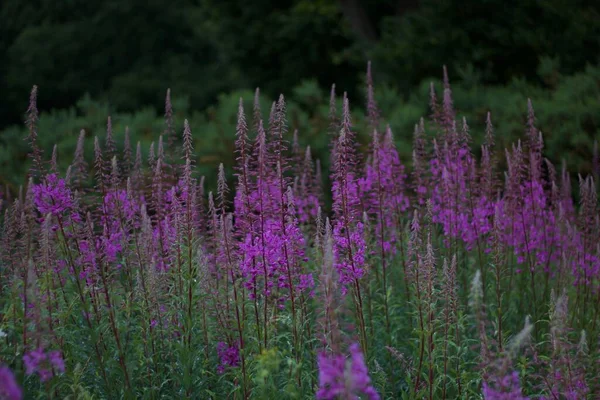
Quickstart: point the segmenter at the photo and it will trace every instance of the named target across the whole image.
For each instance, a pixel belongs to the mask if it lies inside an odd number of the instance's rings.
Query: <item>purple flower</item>
[[[235,367],[239,365],[240,361],[239,352],[238,348],[234,346],[230,346],[224,342],[219,342],[217,345],[217,353],[220,360],[220,364],[217,368],[217,372],[220,374],[224,373],[227,368],[231,367]]]
[[[357,163],[356,145],[351,127],[350,111],[348,99],[344,97],[342,125],[337,144],[332,174],[332,193],[333,201],[332,208],[335,216],[333,229],[334,249],[334,263],[340,277],[340,282],[344,284],[342,291],[347,291],[346,285],[363,277],[365,271],[364,268],[366,248],[363,231],[361,204],[361,192],[359,182],[355,172]]]
[[[350,346],[351,360],[350,375],[349,379],[351,383],[352,392],[357,393],[361,393],[367,396],[368,399],[373,400],[379,400],[380,397],[371,384],[371,380],[368,374],[368,369],[365,363],[364,357],[358,344],[356,342]]]
[[[349,347],[351,357],[348,361],[342,354],[327,354],[323,351],[318,355],[319,383],[319,388],[316,394],[316,398],[322,400],[334,400],[341,396],[345,399],[358,399],[360,394],[371,400],[379,400],[380,396],[371,384],[371,380],[359,345],[355,343]]]
[[[64,361],[60,352],[58,351],[50,351],[46,353],[42,347],[36,349],[25,353],[23,359],[27,375],[32,375],[36,373],[39,375],[41,381],[45,382],[49,380],[53,377],[53,373],[64,373],[65,369]]]
[[[26,370],[26,375],[30,375],[34,374],[37,370],[39,366],[45,358],[44,352],[42,348],[38,348],[38,349],[25,353],[23,359]]]
[[[365,272],[364,268],[365,260],[366,245],[363,232],[363,224],[360,222],[356,222],[353,229],[349,232],[345,227],[342,218],[336,221],[333,232],[335,243],[334,252],[335,262],[335,266],[340,277],[340,283],[347,285],[362,278]]]
[[[324,351],[318,354],[319,387],[315,398],[324,400],[331,399],[335,399],[345,391],[345,377],[344,379],[346,361],[344,356],[340,354],[327,355]]]
[[[362,198],[368,213],[376,216],[377,226],[374,233],[382,243],[386,253],[395,253],[396,248],[395,244],[398,238],[398,230],[402,228],[397,226],[398,216],[409,208],[409,200],[404,194],[404,182],[405,176],[404,169],[394,144],[391,130],[388,125],[382,144],[377,132],[373,132],[373,150],[370,161],[366,166],[365,175],[358,182]]]
[[[514,370],[512,373],[500,378],[493,378],[483,383],[482,391],[485,400],[528,400],[528,397],[523,397],[518,374],[515,370]]]
[[[22,399],[22,391],[20,387],[17,383],[13,373],[7,366],[0,366],[0,399],[9,400],[18,400]]]
[[[50,363],[56,371],[60,373],[64,373],[65,371],[65,366],[64,361],[60,352],[55,350],[48,353],[47,352],[47,357]]]
[[[68,187],[67,187],[64,179],[59,179],[56,174],[50,174],[45,177],[44,182],[33,186],[34,202],[38,210],[41,214],[46,215],[50,213],[55,216],[59,215],[64,212],[72,208],[73,204],[71,193]]]
[[[297,286],[298,291],[302,292],[308,289],[312,289],[315,285],[313,276],[309,273],[310,274],[303,274],[299,276],[299,282]]]
[[[139,212],[139,206],[137,202],[130,198],[125,190],[116,190],[107,193],[104,198],[103,207],[103,220],[109,222],[118,222],[122,219],[125,222],[131,223],[135,219]],[[143,203],[143,197],[138,200]]]

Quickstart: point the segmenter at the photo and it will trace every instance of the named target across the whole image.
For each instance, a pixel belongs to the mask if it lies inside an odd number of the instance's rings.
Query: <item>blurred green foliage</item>
[[[527,97],[532,99],[537,119],[537,125],[544,134],[546,156],[557,165],[565,158],[570,171],[585,173],[591,172],[593,142],[600,137],[600,66],[589,66],[582,72],[565,76],[552,69],[542,68],[538,71],[540,80],[551,75],[553,82],[552,86],[541,87],[521,79],[514,79],[506,85],[483,85],[468,77],[452,86],[455,107],[459,115],[467,118],[475,146],[481,143],[486,115],[490,110],[496,131],[496,141],[502,148],[523,137],[527,107]],[[164,129],[163,117],[151,106],[132,113],[116,111],[105,102],[93,100],[87,95],[70,108],[42,113],[39,122],[39,140],[48,160],[54,144],[58,145],[59,162],[64,172],[72,159],[79,131],[85,129],[87,158],[91,162],[94,135],[104,142],[107,115],[112,115],[114,136],[121,149],[126,125],[130,129],[133,148],[140,140],[145,158],[152,141],[157,142]],[[177,131],[181,134],[184,118],[189,119],[195,141],[196,155],[200,173],[206,176],[209,187],[215,181],[217,164],[222,161],[229,169],[233,165],[236,116],[239,97],[244,99],[247,117],[250,122],[253,97],[252,91],[242,90],[220,95],[216,103],[203,111],[192,111],[189,100],[174,93],[173,102]],[[326,174],[328,167],[329,91],[321,89],[316,81],[308,80],[292,88],[287,95],[290,132],[298,128],[300,146],[310,145],[314,157],[321,160]],[[429,81],[424,81],[406,98],[396,88],[386,83],[376,86],[376,97],[385,120],[393,129],[402,160],[409,164],[412,152],[412,135],[414,124],[429,114]],[[28,162],[27,157],[26,130],[24,126],[14,126],[0,132],[0,184],[9,185],[13,190],[24,181]],[[367,150],[370,139],[364,116],[364,93],[357,98],[350,98],[353,111],[353,121],[363,150]],[[272,101],[266,96],[262,96],[261,106],[265,120]],[[440,98],[442,84],[439,80],[434,82]]]
[[[537,73],[538,66],[543,65],[549,60],[554,60],[562,73],[569,74],[582,70],[587,63],[597,63],[600,48],[600,2],[593,0],[544,0],[469,0],[460,2],[455,0],[422,0],[415,11],[400,15],[388,15],[382,18],[380,25],[381,36],[371,55],[372,59],[377,61],[377,67],[388,80],[397,81],[399,85],[408,88],[425,77],[437,75],[440,65],[446,64],[461,77],[475,78],[482,83],[505,84],[515,79],[524,79],[537,84],[546,84]]]
[[[342,33],[341,14],[335,2],[283,0],[276,3],[266,0],[249,3],[227,0],[69,0],[65,1],[43,0],[3,0],[0,5],[0,127],[19,122],[26,107],[27,93],[35,83],[40,87],[40,103],[45,110],[69,107],[86,93],[123,111],[133,111],[146,104],[160,110],[166,86],[189,98],[195,109],[203,109],[214,102],[219,94],[236,89],[260,86],[274,95],[305,79],[319,75],[327,83],[335,77],[338,82],[350,86],[355,71],[345,67],[344,62],[332,63],[337,50],[349,46],[350,40]]]
[[[371,59],[380,81],[398,89],[406,97],[423,80],[437,75],[441,66],[446,63],[456,78],[474,80],[481,84],[509,84],[515,77],[546,87],[556,84],[556,77],[537,75],[537,69],[550,67],[566,75],[583,70],[586,63],[596,64],[600,53],[600,2],[593,0],[285,0],[257,0],[250,3],[237,0],[2,0],[0,8],[0,128],[22,121],[23,112],[27,107],[27,93],[34,84],[40,87],[40,105],[43,110],[68,108],[85,94],[120,111],[131,112],[146,104],[160,111],[165,87],[189,99],[192,110],[201,110],[213,104],[221,93],[260,86],[263,92],[273,97],[292,88],[303,80],[315,79],[322,88],[334,83],[354,97],[359,94],[366,60]]]

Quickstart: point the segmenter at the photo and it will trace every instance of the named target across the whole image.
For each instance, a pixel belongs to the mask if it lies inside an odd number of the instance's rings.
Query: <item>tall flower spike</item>
[[[451,130],[453,125],[455,121],[455,113],[453,103],[452,94],[449,81],[447,69],[445,65],[443,67],[443,82],[444,88],[442,104],[442,124],[447,134]]]
[[[340,350],[341,340],[341,335],[337,313],[341,305],[339,299],[339,290],[338,285],[339,279],[336,268],[334,268],[334,247],[332,230],[329,218],[325,219],[325,231],[322,237],[323,243],[323,257],[321,262],[320,279],[320,285],[321,305],[323,306],[321,322],[321,339],[325,347],[331,348],[334,352]]]
[[[191,129],[189,123],[187,119],[185,119],[184,122],[183,141],[183,145],[184,159],[188,159],[193,160],[192,156],[193,154],[193,139]]]
[[[275,128],[274,135],[281,140],[287,132],[286,109],[286,103],[283,95],[281,93],[275,106],[274,127]]]
[[[592,234],[595,224],[595,217],[597,214],[598,205],[597,204],[597,194],[592,175],[584,179],[579,174],[580,190],[580,200],[581,206],[580,211],[580,215],[582,230],[588,234]]]
[[[563,159],[561,163],[561,174],[560,185],[561,197],[563,201],[571,201],[571,192],[572,188],[571,183],[571,179],[569,173],[567,169],[566,160]]]
[[[151,142],[149,149],[148,156],[148,163],[149,167],[153,172],[155,169],[157,160],[155,154],[155,143]]]
[[[105,165],[103,156],[98,137],[95,135],[94,142],[94,167],[96,182],[99,185],[104,185],[105,177]]]
[[[421,206],[425,204],[425,199],[428,189],[426,173],[427,169],[427,152],[425,147],[426,143],[423,118],[422,117],[419,124],[415,125],[413,137],[413,151],[412,158],[413,162],[412,181],[412,186],[417,198],[417,204]]]
[[[450,87],[448,72],[447,67],[446,65],[443,65],[443,85],[444,89],[449,89]]]
[[[387,126],[386,124],[386,129],[383,138],[383,144],[386,148],[390,148],[394,147],[395,149],[395,145],[393,133],[389,124]]]
[[[315,180],[316,192],[317,198],[321,201],[323,201],[323,183],[322,170],[320,158],[315,161]]]
[[[126,182],[126,191],[127,199],[130,201],[134,201],[134,197],[135,197],[133,190],[132,182],[131,181],[131,177],[127,177]]]
[[[471,282],[470,290],[469,295],[469,304],[472,308],[474,314],[478,314],[480,308],[482,304],[483,294],[483,288],[481,278],[481,272],[478,268]]]
[[[107,119],[107,125],[105,143],[105,149],[107,157],[108,162],[113,159],[111,158],[116,155],[116,145],[113,136],[112,120],[110,116]]]
[[[159,138],[157,150],[157,157],[163,164],[164,167],[166,165],[166,161],[164,148],[163,137],[164,136],[160,135]]]
[[[52,241],[53,234],[52,227],[52,213],[46,214],[42,223],[42,226],[40,234],[40,254],[37,261],[41,263],[47,268],[51,268],[54,261],[55,251]]]
[[[255,138],[254,149],[254,162],[256,163],[255,167],[259,170],[264,170],[266,166],[267,161],[266,140],[266,133],[261,119],[258,124],[258,128],[257,135]],[[263,179],[261,175],[260,179]]]
[[[82,129],[80,132],[77,143],[73,161],[73,166],[74,184],[78,187],[80,187],[83,181],[87,180],[88,169],[88,165],[85,159],[84,152],[85,131]]]
[[[490,352],[486,327],[486,317],[485,304],[483,301],[484,288],[482,283],[481,272],[478,268],[471,282],[469,297],[469,305],[477,323],[480,345],[480,355],[484,364],[489,363],[491,355]]]
[[[112,188],[116,190],[118,187],[120,182],[118,165],[116,156],[113,156],[112,160],[111,161],[111,184]]]
[[[451,131],[453,126],[455,122],[454,117],[455,117],[454,113],[454,109],[452,97],[450,88],[446,88],[448,89],[444,89],[443,104],[442,122],[447,132]]]
[[[287,153],[287,142],[285,138],[287,132],[286,109],[286,103],[283,95],[280,95],[276,105],[270,133],[272,138],[269,142],[269,156],[273,158],[269,159],[270,168],[275,168],[279,182],[278,189],[281,193],[277,196],[283,196],[287,185],[287,180],[288,162],[285,156]],[[279,164],[279,169],[277,169],[277,164]]]
[[[244,184],[246,184],[247,176],[246,177],[247,171],[246,170],[248,161],[247,158],[249,156],[248,141],[248,128],[244,111],[243,103],[243,99],[240,97],[238,105],[238,109],[236,129],[236,141],[235,143],[237,156],[236,159],[237,162],[236,169],[243,177]]]
[[[589,347],[585,330],[582,330],[580,335],[580,339],[577,348],[577,355],[581,357],[586,357],[589,353]]]
[[[276,111],[276,104],[277,104],[274,100],[271,105],[269,116],[268,124],[269,124],[268,128],[268,132],[272,135],[273,135],[275,125]]]
[[[557,182],[557,174],[556,169],[549,159],[544,158],[544,162],[547,168],[548,174],[548,182],[550,185],[550,204],[555,208],[558,204],[559,196],[559,192]]]
[[[329,108],[329,123],[330,133],[333,135],[337,135],[339,128],[339,121],[337,112],[336,95],[336,88],[335,84],[332,84],[330,93]]]
[[[165,152],[164,145],[163,137],[161,134],[159,137],[157,152],[157,159],[160,160],[162,165],[163,179],[167,182],[171,181],[171,173],[173,172],[169,163]]]
[[[456,270],[457,262],[456,255],[453,255],[451,262],[449,264],[447,259],[444,259],[443,268],[443,282],[442,291],[444,295],[446,303],[445,305],[444,312],[445,318],[449,321],[456,317],[455,312],[457,305],[457,297]]]
[[[220,245],[219,241],[223,239],[220,222],[222,216],[219,216],[214,200],[213,192],[209,190],[208,197],[208,210],[207,208],[208,219],[207,230],[212,240],[210,241],[212,250],[214,252],[213,261],[215,263],[212,268],[216,268],[218,264],[223,262],[223,251],[219,249]],[[216,273],[218,277],[222,276],[221,272],[216,269],[212,271]]]
[[[58,157],[57,152],[57,150],[58,152],[56,143],[53,147],[53,149],[50,164],[50,172],[53,173],[58,173],[58,164],[57,157]]]
[[[371,144],[372,158],[373,156],[372,161],[374,165],[377,165],[378,152],[380,148],[380,137],[379,132],[375,128],[372,133],[371,140],[372,138]]]
[[[354,134],[352,130],[352,125],[349,102],[346,93],[344,93],[342,119],[340,133],[339,137],[338,137],[334,163],[334,174],[336,175],[354,172],[353,171],[357,163],[354,139]]]
[[[366,76],[367,88],[367,99],[366,103],[368,119],[372,129],[377,128],[379,124],[379,110],[375,99],[373,83],[371,65],[371,61],[368,61],[367,68]]]
[[[37,141],[37,125],[39,117],[37,106],[37,99],[38,87],[34,85],[31,92],[27,112],[26,125],[28,129],[28,135],[27,139],[31,147],[32,152],[31,152],[30,156],[33,160],[33,164],[30,171],[34,174],[42,172],[42,151],[39,147]]]
[[[132,166],[132,152],[130,138],[130,131],[128,126],[126,126],[125,131],[123,150],[123,175],[128,176],[131,170]]]
[[[511,354],[513,358],[518,356],[518,352],[522,347],[526,345],[531,337],[531,334],[533,330],[533,326],[531,323],[530,318],[528,315],[525,319],[525,323],[523,329],[514,336],[508,345],[508,350]]]
[[[227,202],[227,195],[229,191],[227,184],[226,179],[223,163],[219,163],[218,175],[217,196],[218,206],[224,213]]]
[[[428,231],[427,238],[426,251],[421,264],[420,276],[423,278],[422,283],[426,285],[423,289],[424,296],[427,302],[433,306],[434,302],[434,283],[436,277],[435,256],[433,246],[431,240],[431,233]]]
[[[429,98],[429,103],[432,121],[436,124],[440,124],[441,123],[440,119],[441,117],[440,113],[439,106],[435,90],[434,82],[430,82]]]
[[[317,212],[317,214],[315,222],[316,228],[314,241],[315,247],[318,251],[322,251],[323,235],[324,234],[323,229],[323,225],[322,210],[320,206],[319,205]]]
[[[142,176],[143,178],[142,171],[142,160],[141,143],[138,141],[136,146],[135,161],[134,160],[132,175],[134,179],[136,190],[141,186]]]
[[[204,198],[203,177],[199,180],[191,178],[191,185],[189,197],[191,203],[193,230],[196,234],[201,235],[205,232],[206,227],[205,218],[204,212],[205,212],[204,202]],[[191,162],[190,164],[190,174],[191,172]]]
[[[467,123],[466,117],[463,116],[462,121],[462,125],[459,140],[462,146],[463,146],[468,150],[470,149],[469,144],[471,140],[470,131],[469,127]]]
[[[257,131],[258,133],[259,123],[262,119],[262,114],[260,104],[260,89],[257,87],[255,91],[253,102],[253,128],[256,133]]]
[[[160,159],[156,161],[154,171],[152,182],[152,194],[154,202],[154,206],[160,216],[161,212],[160,211],[163,206],[163,189],[162,185],[163,179],[163,174],[161,161]]]
[[[169,87],[166,92],[165,101],[165,113],[164,117],[165,121],[165,129],[163,133],[166,139],[167,143],[169,149],[172,149],[175,139],[175,132],[173,118],[173,110],[171,100],[171,91]]]
[[[488,150],[492,150],[495,144],[494,137],[494,129],[491,118],[491,114],[489,111],[486,116],[485,140],[484,143],[488,148]]]
[[[304,153],[304,157],[302,163],[302,174],[301,187],[305,187],[312,186],[312,182],[311,181],[313,173],[313,164],[311,152],[311,147],[307,146]]]
[[[342,119],[341,124],[341,129],[345,131],[346,135],[347,134],[352,131],[351,130],[352,126],[350,109],[348,97],[346,92],[344,92],[343,99]]]
[[[72,181],[72,167],[73,166],[69,165],[65,174],[65,182],[66,182],[68,186],[70,186]],[[0,211],[1,209],[1,202],[0,204]]]

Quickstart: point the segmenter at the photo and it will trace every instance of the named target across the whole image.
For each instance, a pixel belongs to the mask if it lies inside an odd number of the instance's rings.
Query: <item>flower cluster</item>
[[[523,396],[519,380],[519,374],[514,370],[513,372],[493,382],[484,382],[482,390],[483,394],[485,400],[528,400],[528,397]]]
[[[318,367],[318,399],[398,397],[401,390],[416,398],[462,398],[481,394],[487,399],[576,398],[594,396],[600,389],[590,378],[597,342],[589,350],[585,333],[597,336],[600,316],[600,245],[600,220],[595,176],[579,177],[579,204],[574,203],[568,170],[558,174],[550,161],[543,158],[544,145],[529,103],[525,142],[512,145],[504,159],[496,147],[489,113],[480,154],[471,149],[470,127],[457,117],[446,72],[440,105],[432,86],[432,120],[421,119],[415,128],[412,163],[403,164],[390,127],[385,128],[375,98],[369,65],[365,124],[372,135],[371,149],[361,156],[347,94],[343,94],[341,116],[333,86],[330,101],[331,160],[328,193],[324,192],[320,166],[295,132],[290,147],[285,98],[281,95],[264,121],[258,89],[253,103],[252,124],[247,123],[242,98],[238,107],[234,165],[219,164],[215,179],[200,177],[190,124],[183,121],[182,149],[175,148],[175,115],[167,93],[164,135],[151,144],[145,161],[140,142],[133,158],[128,128],[122,154],[114,140],[112,120],[108,120],[104,149],[95,137],[93,172],[83,158],[85,133],[80,135],[72,166],[61,176],[57,150],[47,166],[37,148],[29,186],[13,198],[3,192],[0,226],[0,298],[10,333],[1,338],[23,358],[25,375],[39,375],[39,379],[25,379],[26,388],[51,389],[62,399],[72,379],[89,385],[89,395],[112,398],[158,390],[192,396],[197,386],[217,397],[269,397],[283,387],[299,397],[314,389],[305,385]],[[534,359],[520,376],[515,372],[517,349],[534,328],[541,345],[533,343],[522,357]],[[0,397],[22,398],[10,370],[0,368]],[[512,342],[505,339],[517,319],[530,315],[533,321]],[[194,380],[199,360],[217,370]],[[267,368],[255,368],[262,354],[273,354]],[[465,351],[476,335],[481,351]],[[57,350],[34,347],[52,340]],[[576,298],[570,316],[566,306],[568,297]],[[581,333],[579,346],[570,342],[575,332]],[[474,273],[470,303],[467,279]],[[467,302],[473,309],[475,319],[467,317]],[[58,377],[67,369],[76,376]],[[507,167],[502,185],[500,167]]]
[[[6,366],[2,365],[0,368],[0,398],[7,400],[21,400],[23,396],[22,391],[15,378],[11,370]]]
[[[57,174],[48,174],[42,183],[34,185],[32,189],[34,197],[34,202],[39,212],[43,215],[51,214],[55,216],[58,216],[67,211],[71,210],[73,206],[73,199],[69,188],[68,188],[64,179],[59,178]]]
[[[376,236],[382,244],[385,254],[396,253],[398,237],[401,229],[398,222],[409,207],[409,200],[404,185],[405,176],[404,169],[394,144],[391,129],[388,125],[383,141],[375,130],[373,134],[372,155],[366,166],[364,176],[359,179],[360,192],[367,211],[377,222],[375,229]]]
[[[350,359],[347,360],[345,356],[341,354],[328,354],[321,352],[318,356],[319,380],[319,389],[316,394],[316,399],[327,400],[334,400],[339,398],[350,399],[359,399],[362,395],[371,400],[379,400],[380,396],[371,384],[371,382],[362,352],[358,344],[355,343],[350,346]]]
[[[45,382],[51,379],[54,375],[64,373],[65,371],[65,364],[60,351],[46,351],[41,347],[28,352],[23,356],[23,360],[26,370],[26,374],[29,375],[38,374],[42,382]]]
[[[219,342],[217,345],[217,352],[220,362],[219,366],[217,368],[217,372],[220,374],[224,373],[227,369],[231,367],[235,367],[239,366],[240,361],[239,354],[239,349],[234,346],[230,346],[224,342]]]

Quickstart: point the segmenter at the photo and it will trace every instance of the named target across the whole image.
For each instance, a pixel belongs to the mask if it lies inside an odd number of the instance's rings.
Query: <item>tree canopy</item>
[[[587,63],[596,63],[600,52],[600,3],[592,0],[552,1],[517,0],[294,0],[241,2],[236,0],[67,0],[58,2],[50,0],[3,0],[0,8],[0,127],[21,122],[28,92],[34,83],[41,87],[39,103],[42,108],[67,108],[87,93],[121,110],[132,110],[144,105],[161,107],[165,88],[170,87],[178,95],[188,97],[194,109],[202,109],[213,103],[220,93],[260,86],[264,92],[273,96],[290,88],[303,79],[315,78],[322,87],[334,83],[353,94],[360,86],[366,60],[371,59],[378,75],[391,85],[405,91],[418,85],[422,79],[438,75],[443,64],[447,64],[455,77],[476,80],[480,83],[505,83],[516,77],[537,82],[540,68],[550,67],[563,73],[582,71]],[[538,84],[553,84],[551,76]]]

